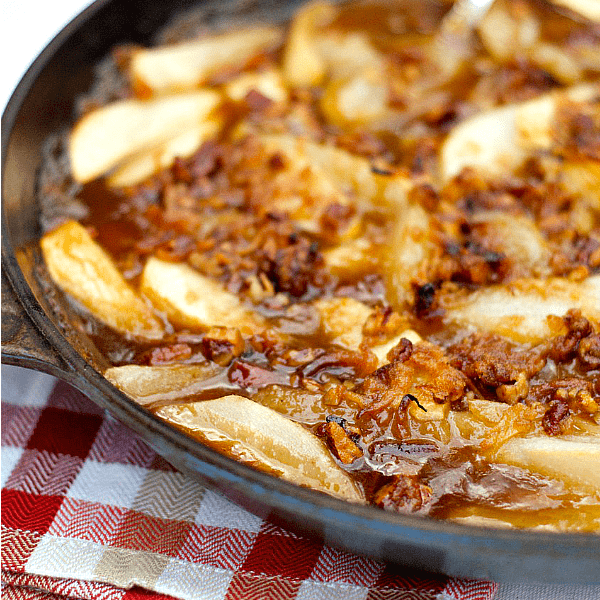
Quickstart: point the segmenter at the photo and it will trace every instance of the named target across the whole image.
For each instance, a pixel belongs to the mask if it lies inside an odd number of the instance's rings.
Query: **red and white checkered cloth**
[[[402,600],[492,600],[497,588],[494,583],[459,580],[407,570],[340,551],[289,532],[256,517],[176,471],[130,431],[112,419],[74,389],[47,376],[12,368],[3,367],[2,414],[2,579],[4,598],[135,600],[179,598],[186,600],[314,600],[337,599]]]

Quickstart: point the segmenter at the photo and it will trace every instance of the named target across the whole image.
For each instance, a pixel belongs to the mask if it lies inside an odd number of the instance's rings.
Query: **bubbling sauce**
[[[336,466],[349,475],[364,501],[386,510],[495,526],[574,531],[600,530],[600,489],[588,466],[600,457],[600,289],[600,206],[597,199],[600,186],[600,25],[541,1],[499,0],[465,45],[442,66],[432,49],[448,3],[410,1],[394,3],[312,4],[279,30],[279,40],[209,73],[192,88],[215,91],[221,100],[209,119],[219,125],[197,148],[127,185],[115,185],[114,170],[74,184],[69,174],[61,178],[47,165],[41,189],[44,225],[50,233],[73,214],[109,256],[128,285],[146,299],[162,330],[154,340],[113,330],[92,310],[85,311],[95,344],[115,368],[209,365],[210,375],[146,403],[151,411],[239,394],[301,425],[322,441]],[[444,147],[460,126],[487,112],[549,97],[556,98],[546,143],[532,144],[520,162],[497,171],[470,164],[445,177]],[[226,298],[237,297],[243,319],[193,321],[147,295],[144,270],[152,259],[164,266],[183,265],[219,286]],[[140,48],[117,48],[109,62],[122,86],[105,97],[149,100],[182,90],[156,91],[133,70]],[[527,329],[518,313],[507,326],[509,299],[522,297],[519,312],[534,304],[549,314]],[[304,53],[319,63],[310,73],[297,73],[288,65],[296,44],[305,44]],[[567,91],[582,83],[597,91],[580,100],[569,97]],[[100,109],[93,97],[82,104],[86,116]],[[529,457],[540,442],[548,461]],[[57,211],[56,194],[73,199]],[[139,154],[156,159],[157,149],[141,148]],[[573,455],[573,473],[566,473],[563,462]]]

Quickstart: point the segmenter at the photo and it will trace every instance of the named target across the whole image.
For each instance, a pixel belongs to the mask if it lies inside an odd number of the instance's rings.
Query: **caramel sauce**
[[[194,396],[177,399],[181,403],[216,398],[233,392],[257,400],[323,436],[323,424],[329,416],[342,420],[345,428],[358,427],[363,458],[347,467],[373,501],[379,488],[399,473],[419,475],[421,484],[430,488],[434,499],[429,514],[437,519],[492,520],[496,525],[590,531],[600,530],[600,499],[520,468],[494,464],[491,454],[478,448],[483,440],[476,435],[467,440],[459,432],[461,406],[451,407],[448,419],[413,418],[397,404],[386,405],[374,415],[365,411],[358,400],[369,374],[359,350],[342,353],[315,319],[309,304],[316,296],[353,298],[373,307],[390,307],[378,255],[389,232],[388,217],[384,209],[373,207],[361,216],[361,227],[375,238],[374,269],[341,274],[321,273],[318,258],[313,272],[294,275],[308,280],[297,295],[282,287],[281,296],[253,303],[269,328],[286,337],[286,345],[255,335],[245,340],[244,353],[234,358]],[[158,252],[172,260],[193,262],[193,255],[212,258],[210,245],[221,237],[247,240],[224,221],[202,233],[206,221],[222,214],[231,219],[250,215],[250,226],[260,229],[268,221],[280,236],[279,223],[286,219],[275,212],[264,217],[252,202],[253,182],[243,181],[243,170],[227,166],[238,146],[220,139],[223,148],[210,169],[197,178],[193,171],[200,168],[193,157],[135,187],[114,191],[101,179],[84,185],[75,198],[89,210],[82,222],[135,286],[147,257]],[[404,65],[412,52],[417,62],[448,6],[445,2],[411,0],[401,5],[364,2],[344,7],[330,26],[333,30],[366,32],[376,48],[399,54]],[[412,131],[417,121],[435,149],[452,124],[472,109],[471,94],[481,75],[474,62],[464,67],[441,91],[448,96],[448,115],[421,114],[403,130],[384,127],[375,133],[374,146],[390,167],[417,172],[425,157],[422,142]],[[169,356],[163,349],[180,344],[186,347],[185,365],[206,360],[203,333],[174,328],[161,342],[141,343],[110,334],[97,323],[93,329],[95,345],[116,365],[149,364],[159,356]],[[465,335],[462,329],[446,325],[434,306],[404,315],[405,324],[427,340],[447,350]],[[551,10],[542,2],[533,2],[534,12],[541,19],[543,40],[551,40],[580,37],[585,26]],[[575,359],[568,362],[552,363],[531,380],[536,384],[548,379],[582,378],[592,383],[598,393],[598,370],[587,370]],[[177,220],[167,213],[165,197],[177,188],[189,195],[200,220],[196,225]],[[309,252],[336,246],[338,239],[296,229],[288,235],[294,244],[305,239]],[[240,278],[224,269],[216,279],[239,293],[247,305],[253,304]],[[308,100],[324,136],[337,136],[317,107],[318,91]],[[248,113],[237,109],[228,115],[230,132]],[[496,400],[494,389],[477,389],[485,399]],[[582,412],[575,416],[594,426],[592,418]],[[490,61],[477,41],[477,57]],[[245,276],[254,273],[251,266],[243,266]],[[348,391],[335,398],[330,389]]]

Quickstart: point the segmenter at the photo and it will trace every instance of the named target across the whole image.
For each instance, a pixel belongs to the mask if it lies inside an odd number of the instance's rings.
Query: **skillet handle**
[[[14,365],[32,369],[50,374],[63,379],[68,379],[67,374],[72,370],[69,366],[40,332],[28,315],[18,298],[3,270],[1,276],[2,326],[1,330],[2,358],[4,364]]]

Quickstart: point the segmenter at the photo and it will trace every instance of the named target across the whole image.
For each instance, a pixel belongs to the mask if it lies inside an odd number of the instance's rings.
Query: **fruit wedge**
[[[595,493],[600,489],[600,437],[578,437],[564,438],[544,436],[538,437],[514,438],[503,445],[496,455],[496,460],[525,468],[531,471],[562,480],[567,484]]]
[[[276,46],[281,42],[281,31],[272,27],[255,27],[154,49],[143,49],[133,55],[130,67],[132,78],[142,89],[148,89],[155,93],[178,92],[196,87],[205,81],[211,75],[221,69],[234,65],[242,66],[249,60],[260,52]]]
[[[307,167],[341,191],[356,195],[358,199],[367,202],[382,202],[400,207],[406,202],[406,194],[412,186],[408,178],[401,174],[381,175],[374,172],[368,159],[352,154],[344,149],[325,144],[321,144],[289,135],[262,135],[260,139],[267,152],[280,152],[287,156],[293,164],[295,170],[299,171]]]
[[[308,87],[318,85],[326,74],[327,66],[317,46],[316,35],[318,27],[323,25],[332,19],[335,13],[334,7],[325,2],[314,2],[307,5],[297,13],[290,27],[287,43],[285,47],[283,59],[283,73],[286,83],[293,87]]]
[[[403,210],[397,212],[395,222],[389,236],[389,242],[386,259],[384,265],[387,284],[390,295],[397,306],[402,307],[414,297],[412,282],[421,278],[421,272],[427,265],[431,259],[435,250],[435,243],[431,236],[430,217],[424,209],[418,204],[410,204]]]
[[[364,323],[373,312],[372,308],[362,302],[349,297],[338,297],[340,298],[319,299],[314,304],[321,317],[321,325],[323,332],[333,343],[352,350],[358,350],[363,338],[362,332]]]
[[[135,292],[125,280],[108,255],[91,237],[85,228],[77,222],[69,221],[44,236],[40,242],[46,265],[53,280],[66,292],[78,301],[100,321],[126,335],[150,339],[160,339],[163,335],[163,326],[153,314],[149,306]]]
[[[508,173],[534,151],[550,148],[552,141],[552,129],[554,113],[562,99],[583,102],[591,99],[600,93],[600,87],[596,84],[584,84],[559,92],[553,92],[525,102],[512,104],[493,109],[477,115],[463,122],[453,129],[442,146],[440,161],[440,173],[442,181],[447,181],[460,173],[463,168],[468,166],[480,168],[493,175]]]
[[[567,8],[591,20],[600,22],[600,2],[597,0],[550,0],[554,5]]]
[[[274,69],[266,69],[257,73],[244,73],[227,84],[224,89],[227,96],[234,101],[242,101],[250,91],[254,90],[258,92],[275,103],[285,103],[288,98],[288,93],[283,81],[282,77],[278,70]]]
[[[212,119],[194,126],[159,145],[132,157],[120,165],[107,179],[108,185],[112,187],[123,187],[137,184],[155,173],[172,165],[176,157],[185,158],[190,156],[206,141],[216,136],[221,126],[221,121],[217,119]]]
[[[211,362],[199,363],[201,364],[186,365],[145,366],[131,365],[110,368],[103,374],[110,382],[141,405],[149,405],[159,402],[164,403],[191,396],[205,388],[205,381],[218,375],[222,370],[219,366]]]
[[[80,183],[88,182],[105,173],[125,159],[162,143],[204,122],[220,102],[220,96],[216,91],[202,90],[146,101],[130,99],[115,102],[86,114],[75,126],[70,136],[69,151],[73,177]]]
[[[363,503],[363,497],[347,474],[337,465],[324,445],[318,438],[300,425],[284,417],[275,411],[241,396],[231,395],[218,399],[164,407],[157,410],[157,415],[191,436],[241,462],[283,478],[293,483],[321,491],[354,502]]]
[[[531,342],[536,343],[553,335],[547,319],[551,315],[562,317],[570,309],[580,309],[585,317],[600,324],[600,276],[593,276],[581,283],[572,282],[566,279],[558,278],[546,280],[527,279],[504,285],[493,286],[474,292],[469,296],[445,301],[446,316],[447,320],[465,326],[469,325],[505,336],[522,343]]]
[[[244,307],[237,296],[227,291],[218,283],[201,274],[185,264],[168,262],[150,257],[143,271],[141,285],[141,290],[151,301],[157,309],[164,312],[173,324],[195,330],[203,330],[209,327],[224,327],[257,330],[265,323],[259,315]]]
[[[471,224],[476,226],[484,232],[485,237],[494,248],[508,257],[516,270],[520,270],[524,274],[530,274],[538,276],[549,270],[548,265],[550,257],[550,251],[546,240],[536,225],[534,220],[528,216],[508,214],[502,211],[479,211],[471,220]]]

